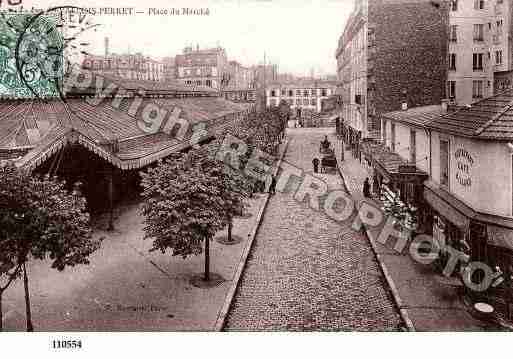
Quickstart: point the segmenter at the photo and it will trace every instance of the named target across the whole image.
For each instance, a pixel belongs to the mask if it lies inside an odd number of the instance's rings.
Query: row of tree
[[[278,146],[284,135],[290,109],[284,101],[279,107],[273,107],[262,112],[250,112],[248,116],[232,123],[225,131],[243,141],[248,149],[240,164],[240,168],[234,168],[215,158],[224,135],[213,142],[183,154],[176,154],[142,174],[143,200],[142,213],[145,218],[145,239],[153,240],[152,251],[160,251],[164,253],[169,250],[175,256],[187,257],[204,253],[205,258],[204,281],[210,281],[210,243],[218,231],[228,228],[228,242],[232,237],[233,219],[245,210],[246,204],[245,199],[252,194],[258,181],[247,175],[243,170],[255,149],[276,155]]]
[[[143,192],[142,214],[145,218],[145,237],[153,240],[152,250],[166,251],[171,249],[172,254],[184,257],[205,253],[205,264],[204,281],[210,281],[210,242],[218,231],[228,227],[228,240],[232,237],[233,218],[243,212],[246,204],[244,200],[255,190],[255,180],[241,171],[256,148],[274,155],[284,134],[289,111],[288,105],[284,103],[260,113],[252,112],[245,118],[233,123],[227,131],[245,142],[249,149],[239,168],[233,168],[216,159],[215,155],[221,140],[188,152],[174,155],[145,172],[141,172]],[[85,199],[80,192],[78,183],[69,189],[65,183],[54,177],[35,175],[12,164],[3,164],[0,168],[0,329],[3,325],[2,298],[4,293],[18,278],[23,278],[26,308],[27,330],[33,331],[30,304],[29,279],[27,264],[30,259],[50,259],[52,267],[60,271],[69,266],[89,263],[89,256],[100,247],[101,239],[92,238]]]

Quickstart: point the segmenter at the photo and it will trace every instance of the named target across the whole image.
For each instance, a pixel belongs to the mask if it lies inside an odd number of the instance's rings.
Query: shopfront
[[[415,211],[415,220],[419,225],[418,230],[423,230],[421,225],[424,221],[424,215],[423,182],[429,176],[424,172],[412,165],[408,165],[406,161],[397,154],[389,150],[377,141],[367,139],[362,141],[362,146],[363,162],[369,164],[373,171],[372,182],[372,191],[375,196],[390,198],[396,198],[405,205],[405,208],[409,208]]]
[[[449,258],[449,254],[445,248],[449,247],[460,251],[468,255],[471,261],[486,263],[495,273],[501,273],[499,282],[484,292],[471,292],[467,290],[473,301],[484,301],[493,305],[498,312],[513,320],[513,223],[510,219],[478,213],[457,199],[449,193],[426,182],[425,186],[424,195],[431,223],[431,234],[442,250],[438,264],[441,271],[445,266]],[[459,265],[453,272],[457,276],[459,272]],[[477,277],[472,279],[479,282],[479,272]]]

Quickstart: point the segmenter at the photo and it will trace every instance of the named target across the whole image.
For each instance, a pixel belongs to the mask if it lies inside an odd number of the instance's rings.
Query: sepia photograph
[[[484,334],[506,344],[513,326],[513,0],[0,0],[0,355],[10,357],[8,348],[15,343],[48,353],[86,354],[86,348],[106,346],[110,337],[128,351],[148,340],[164,347],[183,340],[206,353],[230,345],[235,353],[269,351],[265,356],[279,356],[277,345],[292,347],[296,356],[327,356],[326,348],[352,346],[347,355],[400,355],[382,350],[392,333],[396,345],[412,338],[416,352],[422,343],[467,338],[460,347],[471,351]]]

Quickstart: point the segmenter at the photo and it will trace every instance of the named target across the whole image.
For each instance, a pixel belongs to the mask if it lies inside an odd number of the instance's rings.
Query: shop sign
[[[456,160],[456,179],[461,186],[467,187],[471,187],[472,183],[472,168],[474,164],[474,160],[471,154],[466,150],[462,148],[458,148],[455,152],[454,156]]]

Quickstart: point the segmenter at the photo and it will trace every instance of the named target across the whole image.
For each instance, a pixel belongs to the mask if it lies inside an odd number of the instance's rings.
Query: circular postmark
[[[87,10],[77,7],[69,6],[53,7],[36,14],[26,14],[18,15],[14,20],[16,24],[17,34],[16,43],[14,49],[14,57],[16,70],[25,89],[38,98],[59,97],[65,101],[63,88],[66,74],[71,67],[74,56],[87,53],[84,49],[89,43],[80,41],[80,36],[85,32],[98,26],[89,20]],[[73,17],[69,14],[79,14]]]

